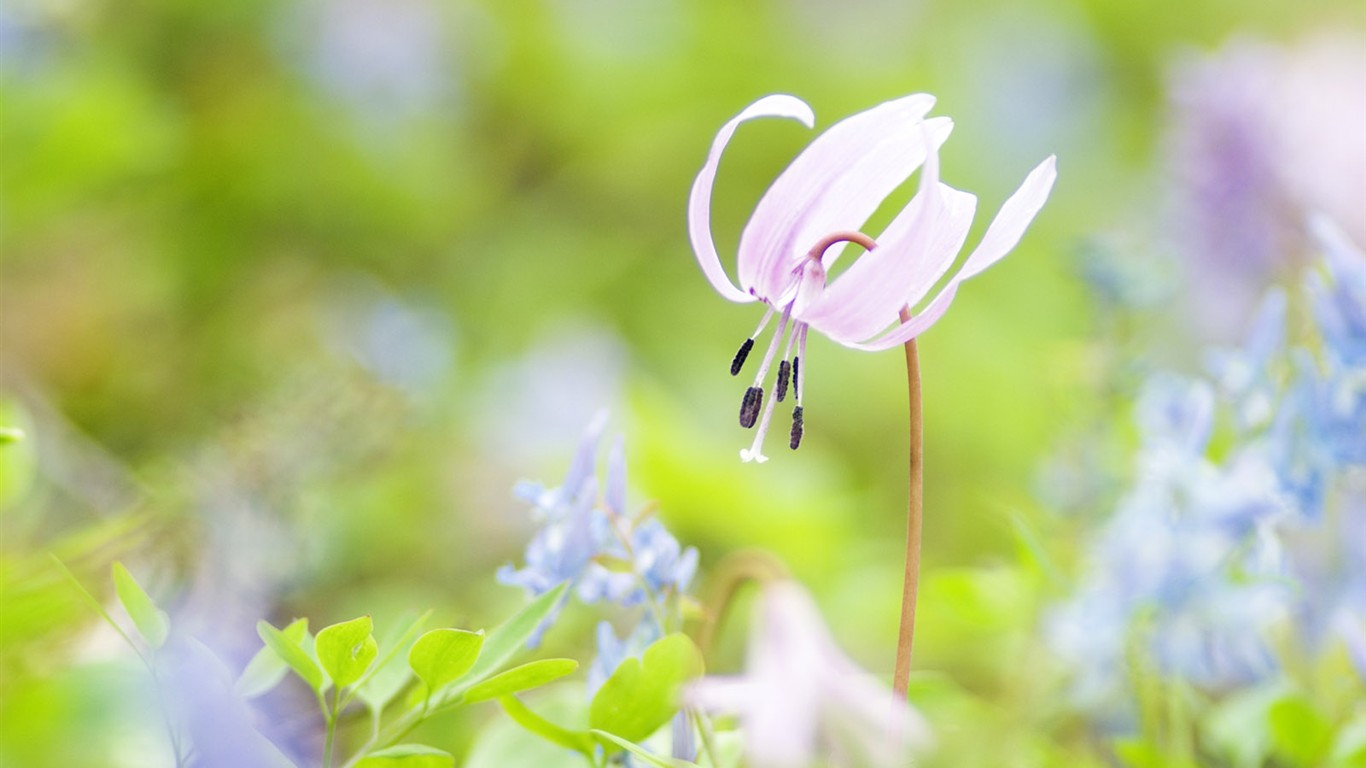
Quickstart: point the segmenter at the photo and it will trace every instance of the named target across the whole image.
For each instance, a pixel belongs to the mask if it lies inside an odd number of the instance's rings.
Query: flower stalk
[[[908,426],[908,499],[906,551],[900,621],[893,684],[894,694],[903,698],[907,695],[919,580],[923,509],[923,429],[921,383],[916,339],[912,338],[905,343],[909,411]],[[900,313],[903,323],[911,316],[908,308],[903,308]]]

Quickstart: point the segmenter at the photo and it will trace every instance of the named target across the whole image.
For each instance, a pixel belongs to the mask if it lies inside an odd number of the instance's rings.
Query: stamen
[[[734,357],[730,367],[730,372],[732,376],[737,376],[754,345],[754,338],[747,338],[741,346]]]
[[[754,427],[763,398],[763,391],[761,387],[754,386],[746,390],[739,413],[739,420],[742,427],[747,428]]]
[[[792,358],[792,384],[795,397],[800,401],[800,356]]]
[[[792,348],[797,336],[797,326],[794,326],[794,332],[788,336],[779,368],[775,394],[779,402],[783,401],[786,396],[789,382],[793,371],[788,361],[791,356]]]
[[[793,420],[790,434],[789,449],[796,450],[799,446],[803,436],[804,426],[803,408],[799,406],[795,406],[793,413]]]
[[[798,406],[802,405],[802,394],[801,377],[799,361],[806,358],[806,350],[807,332],[809,327],[806,323],[801,323],[795,332],[798,336],[798,355],[794,358],[793,375],[793,387]]]
[[[768,306],[758,325],[754,331],[741,346],[731,364],[731,372],[733,376],[738,374],[752,349],[756,338],[763,332],[775,311],[772,306]]]
[[[761,463],[767,461],[761,450],[764,439],[776,405],[776,399],[769,401],[763,412],[762,418],[750,449],[741,451],[742,461],[754,461]]]

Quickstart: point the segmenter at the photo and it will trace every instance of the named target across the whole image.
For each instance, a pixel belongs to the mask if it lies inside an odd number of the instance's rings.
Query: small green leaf
[[[579,752],[592,760],[594,752],[594,744],[591,735],[584,731],[573,731],[562,727],[542,718],[514,696],[504,696],[497,700],[511,719],[529,731],[557,745]]]
[[[490,632],[477,660],[464,677],[463,683],[471,684],[481,681],[500,669],[515,655],[524,649],[527,642],[558,603],[570,585],[566,582],[539,596],[516,614]]]
[[[591,702],[589,720],[591,728],[610,732],[630,741],[643,741],[667,722],[676,713],[679,689],[685,682],[701,674],[703,667],[701,654],[691,639],[682,634],[671,634],[657,641],[647,648],[640,659],[632,657],[624,660],[598,691]]]
[[[429,631],[417,639],[409,653],[409,665],[417,676],[426,686],[429,692],[434,693],[467,672],[476,661],[484,640],[483,632],[471,632],[463,630],[442,628]]]
[[[417,744],[401,744],[371,753],[356,764],[358,768],[453,768],[455,761],[451,754],[433,747]]]
[[[270,648],[316,692],[321,694],[325,686],[323,671],[301,646],[300,642],[290,639],[280,630],[263,620],[257,623],[258,634],[266,645]]]
[[[165,612],[161,611],[122,564],[116,561],[113,566],[113,578],[118,598],[139,632],[151,648],[156,649],[161,647],[166,641],[169,629],[169,621]]]
[[[464,694],[463,701],[467,704],[498,698],[502,696],[539,687],[575,671],[578,667],[578,661],[560,658],[537,660],[503,672],[471,687]]]
[[[1275,751],[1293,765],[1315,765],[1324,758],[1332,745],[1333,726],[1304,696],[1290,695],[1273,704],[1268,711],[1268,724]]]
[[[245,698],[253,698],[262,695],[275,687],[288,671],[289,667],[279,655],[268,646],[263,646],[250,660],[235,684],[236,692]],[[285,637],[296,643],[301,643],[307,631],[307,619],[302,618],[296,620],[282,630]]]
[[[332,625],[319,631],[315,640],[315,650],[320,664],[340,689],[359,681],[378,655],[378,645],[372,635],[372,619],[367,615],[352,620]]]
[[[648,763],[663,768],[687,768],[698,764],[679,759],[657,755],[643,748],[636,744],[605,731],[595,729],[590,732],[601,740],[605,740],[629,752]]]

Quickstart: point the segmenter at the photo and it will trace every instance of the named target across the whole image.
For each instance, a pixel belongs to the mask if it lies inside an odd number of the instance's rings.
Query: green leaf
[[[591,728],[610,732],[630,741],[642,741],[664,725],[676,713],[679,689],[685,682],[701,674],[703,669],[701,653],[691,639],[682,634],[671,634],[657,641],[647,648],[640,659],[632,657],[624,660],[598,691],[591,702],[589,720]]]
[[[378,645],[372,635],[372,618],[367,615],[352,620],[332,625],[319,631],[315,640],[315,650],[319,663],[339,688],[349,686],[362,678],[378,655]]]
[[[594,729],[589,732],[601,740],[606,740],[627,751],[648,763],[663,768],[687,768],[698,764],[679,759],[658,755],[648,751],[636,744],[605,731]]]
[[[464,677],[463,683],[472,684],[480,681],[497,671],[515,655],[523,650],[537,628],[553,610],[568,588],[568,581],[539,596],[516,614],[490,632],[477,660]]]
[[[519,666],[494,676],[469,688],[464,694],[463,702],[467,704],[498,698],[502,696],[538,687],[571,673],[578,668],[578,662],[572,659],[557,658],[538,660]]]
[[[471,632],[463,630],[442,628],[429,631],[417,639],[409,653],[409,665],[430,693],[434,693],[467,672],[474,664],[480,652],[484,639],[483,632]]]
[[[504,696],[497,700],[511,719],[529,731],[557,745],[579,752],[591,760],[594,752],[594,741],[588,732],[569,730],[544,719],[530,709],[514,696]]]
[[[455,761],[452,755],[442,750],[419,744],[401,744],[371,753],[356,764],[358,768],[453,768]]]
[[[381,712],[388,703],[403,687],[409,679],[410,671],[406,665],[390,663],[401,654],[406,658],[413,640],[431,615],[432,611],[428,610],[413,620],[394,639],[386,638],[381,645],[386,651],[367,679],[362,682],[358,695],[375,714]]]
[[[323,671],[302,647],[300,641],[292,640],[281,631],[262,619],[257,625],[258,634],[266,645],[272,650],[316,692],[321,694],[325,686]]]
[[[279,655],[268,646],[263,646],[250,660],[235,684],[236,692],[245,698],[253,698],[262,695],[275,687],[288,671],[289,667]],[[281,631],[286,638],[296,643],[301,643],[307,631],[307,619],[297,619]]]
[[[1290,763],[1296,765],[1317,765],[1332,746],[1333,726],[1308,700],[1298,695],[1290,695],[1272,705],[1268,712],[1268,724],[1275,751]]]
[[[132,620],[139,633],[153,650],[159,648],[166,642],[169,629],[169,620],[165,612],[161,611],[122,564],[116,561],[113,566],[113,578],[118,599]]]
[[[1137,739],[1122,739],[1114,742],[1114,750],[1117,756],[1127,768],[1163,768],[1167,765],[1161,749],[1150,743]]]

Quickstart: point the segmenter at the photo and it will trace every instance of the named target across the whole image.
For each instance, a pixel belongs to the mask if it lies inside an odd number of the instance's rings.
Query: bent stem
[[[919,366],[916,339],[912,338],[905,343],[909,407],[909,467],[906,553],[900,621],[893,685],[895,695],[905,698],[908,688],[920,565],[921,536],[923,509],[923,430]],[[903,308],[900,313],[902,322],[907,322],[910,316],[909,308]]]

